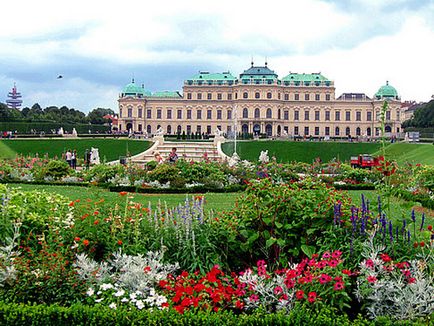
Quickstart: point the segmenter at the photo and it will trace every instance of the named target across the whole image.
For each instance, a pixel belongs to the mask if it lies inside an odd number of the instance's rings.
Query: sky
[[[264,65],[265,61],[282,78],[290,72],[305,73],[319,72],[335,82],[336,97],[345,92],[361,92],[371,96],[387,81],[396,88],[402,100],[429,101],[434,93],[434,0],[326,0],[212,1],[198,0],[166,1],[126,1],[76,0],[67,2],[46,0],[17,0],[2,2],[0,6],[2,14],[0,33],[0,102],[5,102],[7,94],[15,83],[23,96],[23,107],[38,103],[43,107],[64,105],[86,112],[98,107],[117,109],[117,100],[122,88],[133,79],[150,91],[169,90],[182,91],[183,81],[200,71],[218,72],[229,71],[236,76],[248,69],[253,58],[255,65]]]

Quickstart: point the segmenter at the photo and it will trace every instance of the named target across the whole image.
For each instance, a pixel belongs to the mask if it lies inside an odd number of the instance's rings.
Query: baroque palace
[[[120,131],[125,131],[152,134],[161,128],[165,134],[190,133],[211,134],[217,129],[228,135],[237,132],[279,136],[340,138],[351,137],[371,138],[379,136],[381,132],[380,121],[380,112],[385,99],[390,104],[386,113],[385,131],[390,136],[397,136],[401,131],[401,120],[404,116],[401,111],[401,101],[395,88],[388,84],[381,86],[374,96],[370,97],[363,93],[345,93],[336,98],[334,82],[319,73],[291,73],[279,80],[277,73],[266,66],[255,66],[252,61],[251,66],[236,78],[230,72],[212,73],[202,71],[184,81],[182,93],[178,92],[164,91],[152,93],[133,82],[125,86],[119,97],[119,118],[118,127]]]

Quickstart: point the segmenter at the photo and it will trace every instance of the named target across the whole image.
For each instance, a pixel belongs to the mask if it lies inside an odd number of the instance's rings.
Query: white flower
[[[130,299],[134,300],[135,298],[136,300],[136,295],[137,297],[136,293],[131,293],[130,295]]]
[[[87,292],[85,293],[89,296],[95,295],[93,294],[95,293],[93,288],[89,288]]]
[[[102,299],[104,298],[99,298],[101,299],[96,299],[95,302],[98,303],[104,300]]]
[[[129,301],[129,299],[125,297],[121,299],[121,302],[125,302],[124,303]]]
[[[136,303],[137,308],[140,310],[144,308],[144,304],[142,300],[137,300]]]
[[[126,292],[122,289],[118,290],[115,294],[114,292],[114,296],[119,297],[124,295],[125,293]]]
[[[109,306],[109,308],[114,309],[118,308],[117,307],[115,303],[111,303]]]
[[[106,290],[114,288],[112,284],[108,283],[104,283],[101,285],[101,289],[105,291]]]

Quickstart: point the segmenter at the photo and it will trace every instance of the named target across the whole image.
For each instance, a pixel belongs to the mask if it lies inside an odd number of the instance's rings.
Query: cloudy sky
[[[213,72],[230,71],[236,76],[248,68],[252,57],[256,65],[263,65],[266,57],[269,65],[282,79],[288,72],[318,72],[335,81],[337,95],[346,92],[363,92],[371,96],[388,80],[398,91],[403,100],[428,101],[434,93],[434,0],[337,0],[227,1],[186,0],[178,1],[86,1],[17,0],[1,2],[2,15],[0,33],[0,102],[5,102],[7,93],[15,82],[22,93],[25,107],[38,103],[44,107],[52,105],[73,107],[86,112],[97,107],[117,109],[117,100],[120,89],[134,77],[137,83],[144,83],[148,90],[182,90],[182,82],[200,70]]]

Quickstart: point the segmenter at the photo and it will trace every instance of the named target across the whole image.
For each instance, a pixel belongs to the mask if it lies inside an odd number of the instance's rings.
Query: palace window
[[[330,111],[325,111],[325,119],[326,121],[330,121]]]
[[[361,136],[361,131],[360,127],[357,127],[356,130],[356,136]]]
[[[305,100],[308,101],[309,101],[310,97],[310,94],[306,93],[305,96]]]
[[[158,108],[157,113],[157,119],[161,119],[162,114],[160,113],[162,113],[160,108],[159,110]]]
[[[327,100],[325,101],[330,101],[331,97],[330,94],[326,94],[325,99]]]
[[[128,108],[128,117],[131,118],[132,116],[132,108]]]
[[[191,134],[191,125],[187,125],[186,129],[188,130],[186,130],[187,134]]]
[[[356,121],[361,121],[361,113],[362,112],[358,111],[356,113]]]
[[[232,94],[230,93],[227,94],[227,99],[230,100],[232,100]]]
[[[152,117],[152,111],[151,110],[147,110],[147,119],[151,119]]]
[[[287,101],[289,100],[289,94],[284,94],[284,100]]]
[[[304,111],[304,120],[307,121],[309,120],[309,111]]]
[[[227,113],[227,119],[230,120],[232,119],[232,110],[228,110]]]
[[[340,128],[338,127],[336,127],[335,130],[335,136],[339,136],[340,132]]]
[[[192,94],[191,93],[187,93],[187,99],[191,100],[192,98]]]
[[[330,136],[330,127],[325,127],[325,134],[326,136]]]
[[[207,99],[210,100],[212,99],[212,93],[207,93]]]
[[[255,93],[255,98],[258,99],[260,98],[260,93],[258,92]]]
[[[386,120],[391,120],[391,111],[386,111]]]
[[[217,119],[221,120],[222,118],[222,110],[217,110]]]
[[[192,117],[192,111],[191,110],[187,110],[187,119],[191,119]]]
[[[284,120],[289,120],[289,112],[290,111],[286,110],[284,112]]]
[[[315,94],[315,101],[320,101],[320,94]]]
[[[197,120],[198,119],[202,119],[202,110],[198,110],[196,113]]]
[[[346,121],[350,121],[351,119],[351,112],[350,111],[346,111],[345,114],[345,119]]]
[[[350,131],[350,127],[346,127],[346,131],[345,132],[346,136],[350,136],[351,132]]]
[[[304,128],[304,135],[307,136],[310,134],[309,131],[309,127],[307,126],[305,127]]]
[[[200,100],[202,99],[202,93],[197,93],[197,99]]]
[[[300,127],[296,126],[294,128],[294,135],[299,135],[299,128]]]
[[[372,121],[372,112],[367,112],[367,121]]]
[[[217,95],[217,100],[222,100],[222,95],[223,94],[219,93]]]
[[[266,112],[266,117],[267,119],[271,119],[272,117],[272,111],[269,107]]]
[[[294,111],[294,120],[297,120],[298,122],[299,118],[299,111]]]
[[[200,134],[201,134],[202,130],[201,129],[201,125],[198,125],[196,128],[197,131],[196,132]]]
[[[315,136],[317,136],[319,135],[319,127],[315,127],[315,132],[314,130]]]
[[[211,134],[211,125],[207,125],[207,134]]]
[[[246,99],[248,98],[248,93],[246,92],[243,93],[243,98]]]
[[[340,111],[336,111],[335,114],[335,121],[340,121]]]
[[[212,110],[207,110],[207,119],[212,119]]]
[[[171,125],[168,125],[167,128],[167,133],[170,134],[171,134],[172,130],[170,129],[172,129]]]
[[[172,110],[170,109],[168,110],[167,111],[167,119],[172,119]]]
[[[315,111],[315,121],[319,121],[320,119],[320,111]]]
[[[260,118],[260,111],[257,107],[254,112],[254,118]]]
[[[273,93],[269,92],[267,94],[267,99],[271,99],[272,98],[272,94]]]
[[[294,94],[294,99],[295,101],[299,101],[299,94]]]
[[[246,108],[243,109],[243,113],[242,117],[244,118],[248,118],[248,109]]]
[[[182,119],[182,110],[177,110],[177,119]]]

